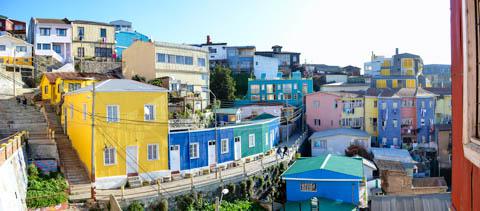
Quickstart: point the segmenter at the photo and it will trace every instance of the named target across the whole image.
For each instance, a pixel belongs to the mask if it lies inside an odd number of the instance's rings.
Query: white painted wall
[[[336,135],[334,136],[310,139],[311,141],[311,147],[312,155],[313,157],[328,153],[340,155],[344,155],[345,154],[345,150],[352,144],[354,140],[362,140],[364,148],[365,147],[369,152],[370,150],[370,137],[363,137],[344,135]],[[320,141],[322,140],[326,140],[327,144],[326,145],[326,149],[320,148],[315,147],[315,142]]]
[[[17,210],[26,210],[26,194],[28,181],[27,178],[27,173],[25,160],[24,156],[24,152],[22,150],[18,150],[0,166],[0,210],[16,211]]]
[[[15,50],[17,46],[25,46],[27,50],[26,52],[17,52],[15,53],[15,57],[19,58],[22,57],[32,57],[32,45],[26,42],[12,37],[8,35],[2,35],[4,36],[0,36],[0,45],[5,45],[5,51],[0,51],[0,57],[6,56],[10,57],[14,57],[14,53]]]
[[[383,64],[385,60],[392,60],[383,56],[376,56],[369,62],[365,62],[364,64],[363,75],[373,76],[378,74],[379,76],[382,65]]]
[[[271,79],[276,78],[278,72],[278,68],[280,63],[279,59],[273,57],[269,57],[257,55],[255,55],[254,58],[254,74],[257,79],[261,78],[262,73],[266,73],[266,79]]]
[[[337,74],[327,74],[326,77],[326,82],[329,83],[333,82],[336,83],[343,82],[347,82],[348,77],[347,75]]]
[[[209,51],[209,60],[213,61],[218,60],[225,60],[227,59],[227,55],[226,46],[228,45],[217,45],[211,44],[213,45],[203,45],[202,48],[208,51]],[[211,49],[214,49],[214,51],[209,50]],[[217,52],[214,52],[215,51]]]
[[[37,44],[40,43],[51,44],[55,43],[56,44],[60,44],[62,49],[62,55],[61,56],[65,59],[69,59],[73,58],[72,49],[73,51],[72,45],[71,47],[72,41],[72,26],[69,24],[62,24],[40,23],[36,23],[33,28],[34,32],[34,37],[33,48],[35,48],[35,55],[42,55],[51,56],[57,53],[52,50],[52,46],[50,50],[37,49]],[[40,28],[50,28],[50,36],[40,36]],[[66,36],[56,36],[56,30],[58,28],[67,29]]]

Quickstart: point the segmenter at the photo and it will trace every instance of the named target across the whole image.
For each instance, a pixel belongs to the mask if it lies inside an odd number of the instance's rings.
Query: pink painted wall
[[[416,128],[417,126],[416,110],[416,106],[412,107],[402,107],[400,104],[400,114],[402,119],[411,118],[413,121],[413,128]],[[416,101],[415,98],[402,98],[404,99],[413,100],[414,104],[415,105],[416,105]],[[398,123],[401,125],[401,122]]]
[[[339,128],[339,121],[341,118],[341,112],[343,107],[343,103],[339,101],[340,97],[336,95],[323,92],[317,92],[307,95],[306,96],[306,122],[310,129],[314,131],[327,130],[325,129]],[[321,123],[320,125],[315,125],[315,119],[320,119]],[[314,104],[317,100],[320,104],[320,105],[317,109]],[[336,100],[338,100],[338,104],[336,109],[334,105]]]

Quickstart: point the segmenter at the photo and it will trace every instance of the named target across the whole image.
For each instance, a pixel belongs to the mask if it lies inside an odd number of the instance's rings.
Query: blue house
[[[382,92],[378,98],[378,123],[377,127],[379,145],[382,146],[388,147],[392,146],[401,147],[401,109],[400,111],[401,103],[401,98],[394,96],[395,92],[386,90]]]
[[[289,169],[282,174],[282,178],[286,183],[286,196],[288,202],[296,201],[298,202],[312,199],[313,197],[322,198],[358,205],[363,204],[367,201],[365,184],[363,181],[363,164],[362,159],[352,158],[338,155],[326,154],[317,157],[301,158],[296,161]]]
[[[305,95],[313,92],[313,82],[311,78],[302,78],[300,72],[294,72],[290,78],[284,79],[280,77],[276,79],[268,79],[264,78],[256,79],[249,79],[248,84],[248,91],[245,100],[237,101],[236,105],[246,104],[261,103],[286,103],[290,105],[299,107],[303,105],[303,98]]]
[[[231,162],[258,155],[270,150],[279,143],[279,117],[276,118],[264,119],[244,122],[231,126],[194,130],[173,131],[169,133],[169,166],[171,171],[193,171],[212,166],[222,165],[226,165]]]
[[[254,68],[254,57],[256,49],[255,46],[228,46],[227,48],[226,46],[227,56],[227,62],[229,66],[233,73],[252,73],[252,72]]]
[[[122,57],[122,52],[127,48],[134,42],[138,40],[146,42],[150,40],[149,37],[138,32],[134,31],[116,31],[115,34],[116,48],[117,58],[121,59]]]
[[[427,144],[435,140],[433,139],[435,128],[434,130],[435,118],[435,99],[432,94],[429,96],[421,96],[417,97],[417,129],[418,127],[417,134],[417,143],[422,144]]]

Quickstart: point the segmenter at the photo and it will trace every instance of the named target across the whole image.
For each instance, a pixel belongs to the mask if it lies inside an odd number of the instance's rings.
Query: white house
[[[265,75],[265,79],[272,79],[277,77],[278,69],[280,62],[278,58],[265,56],[255,55],[253,59],[254,59],[254,74],[257,79],[263,78],[262,77],[263,73]]]
[[[31,65],[32,51],[32,45],[21,39],[12,36],[8,34],[0,35],[0,64],[13,64],[13,60],[16,59],[16,64],[23,65]]]
[[[54,19],[36,18],[32,18],[30,21],[28,33],[28,42],[34,45],[34,56],[50,56],[62,64],[73,63],[72,44],[72,27],[71,22],[67,19]]]
[[[318,156],[322,154],[331,154],[344,155],[347,148],[353,144],[362,146],[369,151],[371,146],[370,135],[366,132],[362,130],[357,129],[343,128],[339,128],[335,129],[332,129],[320,131],[313,133],[309,138],[311,145],[311,150],[312,156]]]
[[[348,78],[349,77],[345,74],[326,74],[325,76],[327,84],[328,83],[343,83],[347,82]]]

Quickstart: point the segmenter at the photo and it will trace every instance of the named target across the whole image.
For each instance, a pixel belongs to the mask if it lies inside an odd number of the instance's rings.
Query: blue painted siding
[[[116,48],[117,58],[121,59],[123,50],[124,50],[130,46],[134,41],[138,40],[146,42],[149,41],[149,37],[140,33],[136,32],[120,31],[116,31],[115,34]]]
[[[286,180],[287,201],[298,201],[309,200],[313,197],[322,197],[333,200],[346,202],[354,204],[359,204],[359,182],[355,181],[304,181]],[[300,185],[303,183],[312,183],[316,184],[316,192],[307,192],[301,191]]]
[[[217,130],[217,161],[218,163],[222,163],[235,160],[234,159],[234,136],[233,129],[229,128],[227,129],[223,129]],[[223,139],[227,139],[228,141],[228,152],[224,153],[221,152],[221,140]]]
[[[427,143],[432,139],[433,141],[433,136],[432,138],[434,132],[433,127],[435,116],[435,102],[434,98],[417,98],[417,102],[416,106],[417,112],[417,126],[418,130],[417,137],[417,143],[422,143],[424,139],[426,144]],[[423,103],[424,107],[421,107]],[[424,122],[422,123],[422,118]]]
[[[401,133],[401,114],[400,110],[401,104],[401,98],[379,98],[378,103],[378,142],[383,145],[383,138],[387,139],[386,143],[386,147],[389,147],[395,144],[394,142],[394,138],[397,138],[396,146],[401,147],[402,140]],[[394,103],[398,104],[396,109],[392,108]],[[386,103],[386,109],[383,109],[383,103]],[[386,125],[384,128],[382,125],[385,119]],[[394,120],[396,120],[396,128],[394,125]]]

